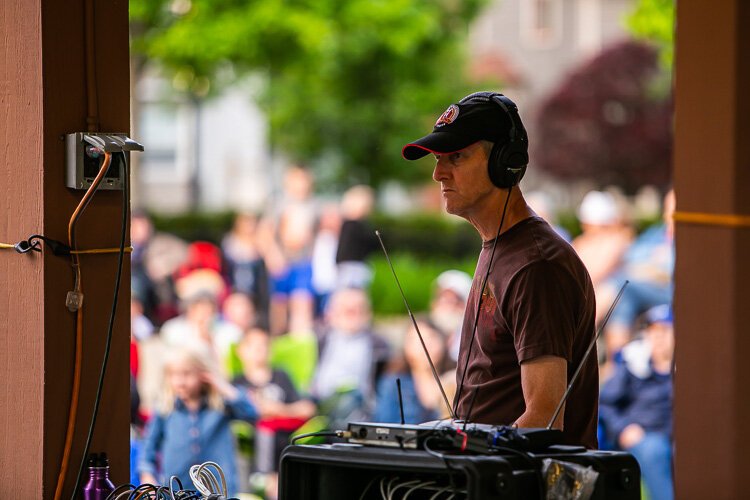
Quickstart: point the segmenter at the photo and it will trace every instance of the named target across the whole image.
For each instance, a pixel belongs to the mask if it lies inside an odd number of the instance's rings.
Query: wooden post
[[[0,53],[0,176],[0,242],[14,243],[36,233],[67,242],[67,220],[84,193],[65,188],[65,133],[87,130],[87,101],[84,2],[61,2],[54,0],[3,0],[0,4],[0,33],[3,43]],[[74,315],[65,308],[65,295],[74,286],[70,260],[50,253],[22,255],[4,249],[0,253],[0,318],[0,371],[3,381],[0,391],[0,480],[5,498],[53,498],[61,462],[72,386],[75,337]],[[69,499],[81,459],[94,401],[113,294],[117,257],[113,254],[81,257],[84,305],[83,375],[75,436],[63,496]],[[128,0],[95,1],[95,59],[98,112],[102,132],[128,132],[129,126]],[[114,482],[128,481],[129,412],[129,267],[126,259],[109,366],[91,451],[106,451],[110,457]],[[81,248],[116,247],[119,243],[122,192],[98,192],[79,223],[78,243]]]
[[[750,215],[750,68],[747,62],[750,58],[750,4],[741,0],[718,2],[677,2],[675,163],[674,172],[677,207],[675,291],[676,377],[674,414],[676,449],[676,498],[685,499],[699,498],[730,499],[747,497],[745,472],[750,463],[750,398],[747,388],[750,372],[750,227],[735,224],[723,217],[703,224],[680,222],[679,215],[708,214]]]

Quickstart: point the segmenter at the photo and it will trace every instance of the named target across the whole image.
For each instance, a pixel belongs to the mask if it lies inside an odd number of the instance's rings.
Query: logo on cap
[[[434,127],[440,127],[449,124],[453,123],[459,114],[459,108],[456,104],[451,104],[443,113],[438,119]]]

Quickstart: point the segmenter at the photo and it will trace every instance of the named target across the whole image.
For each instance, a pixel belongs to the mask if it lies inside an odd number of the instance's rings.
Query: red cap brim
[[[402,156],[407,160],[415,160],[423,157],[429,154],[448,154],[459,151],[469,146],[478,140],[474,138],[469,138],[450,132],[437,131],[430,134],[404,146],[402,149]]]

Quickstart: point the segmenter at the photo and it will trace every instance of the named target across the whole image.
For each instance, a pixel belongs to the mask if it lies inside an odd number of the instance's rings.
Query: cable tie
[[[69,246],[59,241],[46,237],[42,235],[35,234],[28,238],[28,244],[34,244],[39,245],[39,240],[43,241],[52,251],[54,255],[59,256],[69,256],[71,250]]]
[[[120,249],[112,247],[108,248],[100,248],[77,250],[73,250],[67,245],[60,241],[39,234],[35,234],[30,236],[27,240],[22,240],[15,244],[0,243],[0,249],[14,249],[18,254],[23,254],[34,251],[39,253],[43,250],[41,242],[44,242],[52,251],[54,255],[66,257],[72,255],[108,254],[113,253],[119,253]],[[133,246],[128,246],[124,248],[124,253],[133,253]]]
[[[41,252],[41,244],[37,241],[32,242],[30,238],[29,240],[23,240],[14,245],[13,247],[19,254],[23,254],[27,253],[31,251],[37,252]]]

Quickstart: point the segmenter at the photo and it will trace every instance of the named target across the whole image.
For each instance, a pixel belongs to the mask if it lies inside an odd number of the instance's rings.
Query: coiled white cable
[[[202,464],[190,466],[189,475],[195,487],[202,495],[207,496],[214,494],[219,494],[226,497],[228,495],[225,475],[219,464],[209,461]],[[221,480],[221,486],[216,476],[209,468],[216,469]]]

